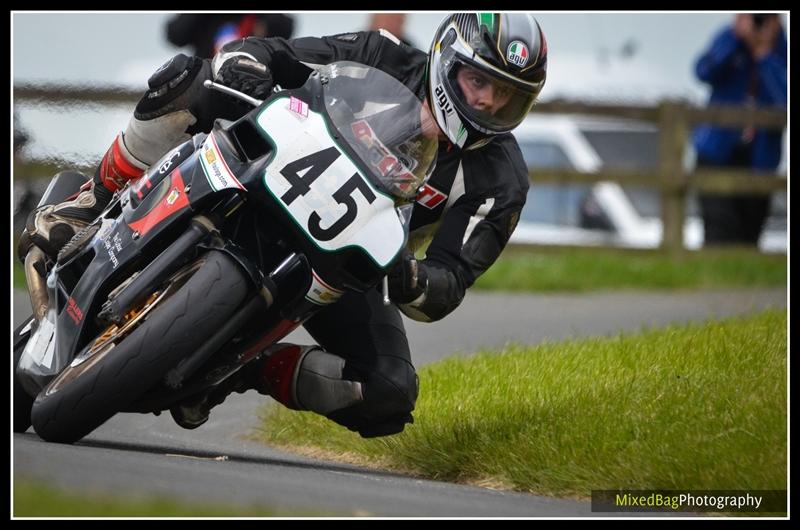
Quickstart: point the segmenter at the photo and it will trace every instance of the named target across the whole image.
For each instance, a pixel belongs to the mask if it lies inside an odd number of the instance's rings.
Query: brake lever
[[[202,85],[206,88],[216,90],[237,98],[256,107],[262,104],[263,100],[256,99],[241,92],[221,84],[216,83],[210,80],[205,80]]]

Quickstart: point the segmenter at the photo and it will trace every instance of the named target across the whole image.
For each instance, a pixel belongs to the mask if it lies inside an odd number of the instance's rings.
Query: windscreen
[[[326,109],[337,130],[362,160],[374,179],[383,190],[400,199],[412,199],[433,170],[436,158],[438,129],[427,107],[403,84],[385,72],[353,62],[336,62],[319,70],[325,86],[324,95]]]

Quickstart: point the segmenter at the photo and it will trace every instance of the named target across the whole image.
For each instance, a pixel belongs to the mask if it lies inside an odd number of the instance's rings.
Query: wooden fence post
[[[671,254],[676,254],[683,251],[683,229],[685,217],[685,207],[687,187],[687,182],[683,167],[683,159],[684,145],[687,139],[686,105],[682,103],[670,101],[663,101],[659,107],[659,171],[662,184],[661,191],[661,213],[663,230],[662,235],[661,248]]]

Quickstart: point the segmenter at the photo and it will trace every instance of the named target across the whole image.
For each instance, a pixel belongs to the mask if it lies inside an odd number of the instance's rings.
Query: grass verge
[[[27,284],[24,269],[22,265],[14,258],[13,269],[13,288],[18,289],[27,290]]]
[[[226,507],[222,505],[187,503],[150,495],[132,499],[97,491],[83,492],[68,492],[53,488],[34,480],[14,478],[14,517],[312,517],[321,515],[316,511],[307,513],[282,509],[273,509],[257,506],[241,508]]]
[[[482,290],[551,292],[558,291],[586,291],[602,289],[687,289],[785,286],[787,281],[787,255],[762,254],[750,249],[708,249],[701,252],[686,252],[674,257],[660,252],[580,248],[573,249],[509,247],[488,271],[477,280],[475,287]]]
[[[264,410],[263,441],[307,454],[398,471],[427,478],[567,497],[588,498],[592,489],[786,489],[787,439],[787,320],[785,311],[771,310],[753,316],[652,330],[609,338],[587,339],[529,347],[511,345],[500,352],[483,352],[468,358],[453,358],[420,369],[420,394],[414,423],[398,436],[366,440],[318,415],[271,406]]]

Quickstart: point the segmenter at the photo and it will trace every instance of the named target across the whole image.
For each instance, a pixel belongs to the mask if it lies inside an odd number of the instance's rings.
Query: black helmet
[[[529,112],[545,82],[547,59],[547,46],[544,34],[533,16],[526,13],[474,13],[449,15],[441,23],[433,40],[428,60],[429,98],[438,124],[451,141],[460,147],[475,147],[489,141],[493,135],[508,132],[520,124]]]

